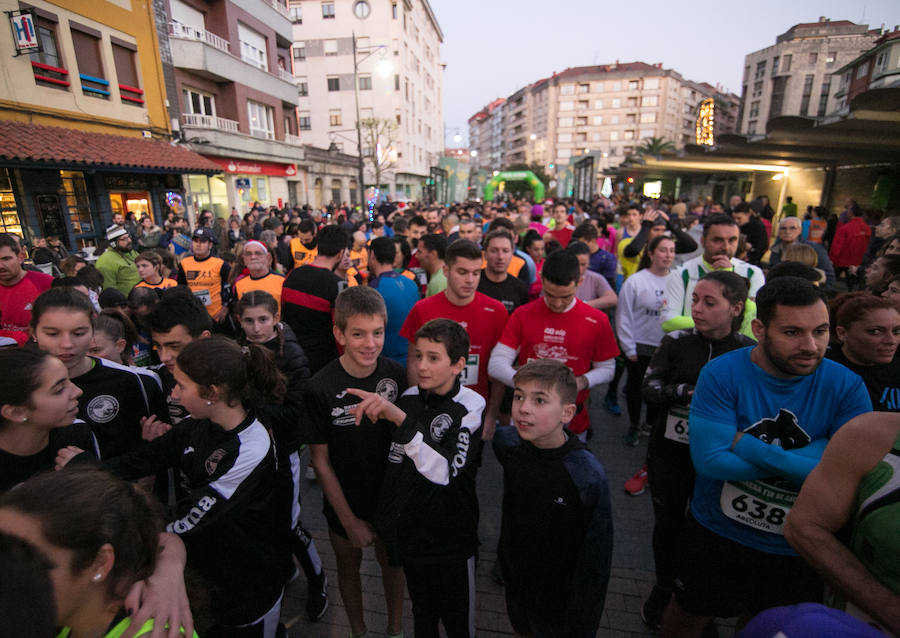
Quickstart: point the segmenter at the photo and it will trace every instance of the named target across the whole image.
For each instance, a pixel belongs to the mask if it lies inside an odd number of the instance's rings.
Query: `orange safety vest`
[[[161,282],[155,285],[147,282],[143,280],[136,284],[134,288],[140,287],[144,287],[154,289],[167,289],[178,285],[176,281],[172,279],[168,278],[163,278]]]
[[[297,268],[304,265],[309,264],[314,260],[318,253],[317,247],[312,248],[308,248],[301,242],[299,238],[293,238],[290,243],[291,254],[294,260],[294,267]]]
[[[222,309],[221,289],[222,285],[221,274],[221,269],[224,262],[220,257],[209,257],[202,261],[198,261],[192,256],[183,258],[180,265],[184,271],[188,286],[191,290],[194,296],[201,300],[212,318]]]
[[[237,279],[234,283],[234,290],[235,296],[238,300],[245,294],[251,291],[258,290],[266,292],[272,295],[278,303],[280,313],[280,303],[283,285],[285,277],[275,272],[270,272],[265,276],[255,279],[248,274]]]

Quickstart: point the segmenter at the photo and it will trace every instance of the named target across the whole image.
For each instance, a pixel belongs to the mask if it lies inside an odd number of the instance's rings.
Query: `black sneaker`
[[[327,583],[327,578],[324,569],[316,578],[308,581],[308,595],[306,605],[306,611],[307,617],[311,622],[315,622],[321,619],[328,608]]]
[[[655,585],[648,598],[644,603],[641,610],[641,618],[645,625],[652,629],[657,630],[660,628],[663,615],[666,608],[672,596],[672,591],[664,590]]]

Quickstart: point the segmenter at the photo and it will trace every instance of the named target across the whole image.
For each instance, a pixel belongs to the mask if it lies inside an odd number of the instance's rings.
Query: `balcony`
[[[213,116],[198,114],[188,114],[182,114],[183,126],[219,130],[234,133],[239,133],[239,122],[224,118]]]
[[[297,102],[298,90],[293,76],[286,70],[276,67],[271,71],[267,71],[232,54],[229,41],[205,30],[187,26],[176,22],[171,22],[169,26],[170,44],[172,52],[173,65],[215,82],[237,82],[292,104]]]
[[[293,38],[292,33],[292,20],[288,11],[284,4],[278,0],[232,0],[240,9],[253,16],[265,24],[274,31],[280,41],[280,45],[289,45]]]
[[[223,150],[238,153],[240,157],[265,161],[283,161],[291,163],[301,160],[305,155],[300,136],[288,134],[283,141],[269,138],[269,132],[255,131],[250,134],[241,132],[237,121],[219,117],[197,114],[182,114],[181,120],[183,136],[195,151],[205,154],[221,155]]]

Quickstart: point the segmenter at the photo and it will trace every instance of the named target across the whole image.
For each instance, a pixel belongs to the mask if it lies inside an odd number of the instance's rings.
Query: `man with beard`
[[[756,266],[735,258],[740,232],[737,222],[730,217],[723,215],[713,215],[705,220],[701,242],[704,253],[687,261],[668,275],[666,290],[668,305],[663,309],[661,318],[664,330],[669,331],[692,327],[691,312],[692,294],[697,282],[707,273],[716,270],[729,270],[749,280],[749,298],[752,300],[765,282],[762,270]]]
[[[141,281],[141,277],[138,272],[135,261],[138,253],[132,249],[132,239],[125,227],[114,224],[107,229],[108,248],[97,260],[96,267],[102,274],[104,279],[103,288],[115,288],[127,296],[135,285]]]
[[[690,452],[698,476],[679,548],[678,579],[674,598],[663,616],[662,637],[698,638],[712,617],[750,617],[767,608],[820,600],[823,584],[814,570],[799,557],[784,537],[784,522],[805,479],[818,462],[830,437],[849,420],[873,409],[862,378],[830,360],[823,360],[829,337],[829,315],[821,293],[813,284],[797,277],[779,277],[761,288],[757,297],[757,316],[751,326],[759,345],[732,351],[709,362],[702,370],[694,392],[689,418]]]

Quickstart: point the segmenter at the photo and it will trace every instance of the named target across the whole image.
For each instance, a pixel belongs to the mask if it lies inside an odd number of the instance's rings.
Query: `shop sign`
[[[235,181],[236,188],[241,189],[251,189],[251,182],[250,178],[236,178]]]
[[[255,175],[261,175],[281,177],[291,177],[297,175],[297,170],[295,164],[284,164],[272,162],[268,162],[205,156],[208,159],[220,166],[228,173],[232,174]]]
[[[13,37],[16,48],[16,56],[41,51],[40,42],[36,29],[36,22],[34,13],[29,10],[19,10],[17,11],[7,11],[14,38]]]

